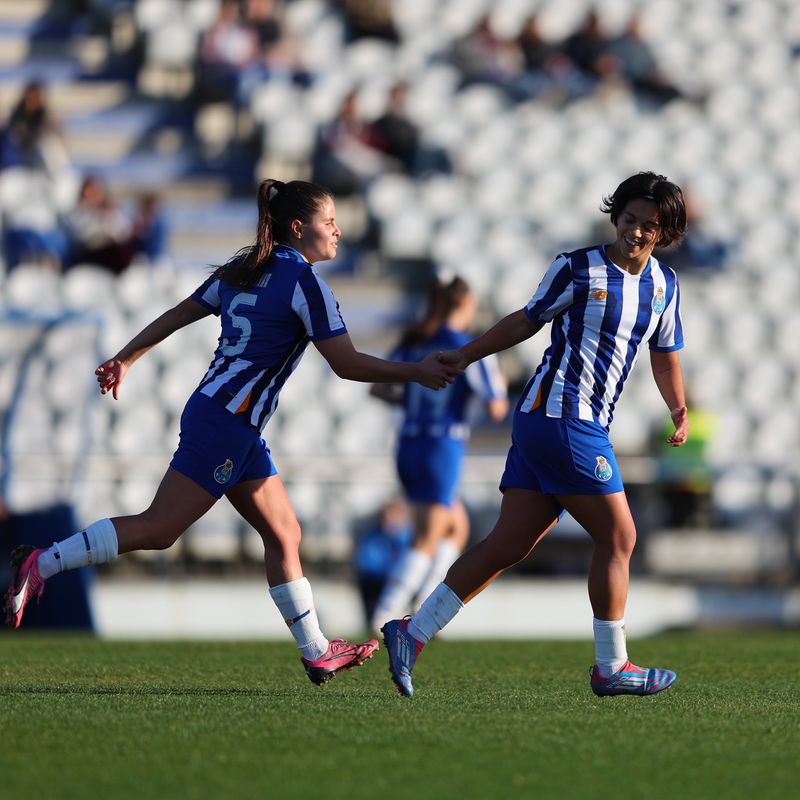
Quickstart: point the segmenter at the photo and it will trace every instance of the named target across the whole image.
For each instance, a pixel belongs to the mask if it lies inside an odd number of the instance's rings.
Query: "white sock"
[[[412,600],[431,569],[432,559],[427,553],[415,548],[410,548],[401,558],[390,572],[385,586],[374,610],[371,624],[373,629],[377,630],[387,621],[403,616],[408,611]]]
[[[93,523],[83,530],[64,540],[55,543],[46,551],[39,556],[37,564],[41,576],[46,579],[60,572],[86,566],[104,563],[116,559],[118,552],[118,543],[116,531],[110,519],[106,518]]]
[[[329,642],[321,631],[313,602],[313,596],[309,581],[305,577],[269,588],[269,593],[289,628],[303,656],[308,659],[318,659],[328,650]]]
[[[441,541],[437,547],[430,570],[418,591],[417,597],[420,602],[429,596],[434,590],[444,579],[449,569],[456,560],[460,554],[461,548],[455,546],[449,538]]]
[[[410,634],[416,639],[424,644],[447,625],[464,605],[455,593],[444,583],[440,583],[410,620],[408,628]]]
[[[627,652],[624,619],[607,621],[593,618],[593,625],[595,644],[595,660],[602,677],[608,677],[619,670],[628,659]]]

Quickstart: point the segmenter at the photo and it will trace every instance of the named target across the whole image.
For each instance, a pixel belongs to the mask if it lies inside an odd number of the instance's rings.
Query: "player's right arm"
[[[101,395],[111,391],[114,399],[118,398],[120,386],[129,367],[154,346],[176,331],[211,314],[210,309],[189,297],[161,315],[142,330],[113,357],[99,365],[95,372],[100,389]]]
[[[441,363],[433,352],[420,362],[404,362],[382,359],[356,350],[348,334],[344,334],[314,342],[318,350],[339,377],[355,381],[378,383],[417,382],[428,388],[439,389],[451,383],[463,370],[457,367]]]
[[[534,323],[528,316],[523,309],[506,316],[484,333],[468,343],[457,349],[441,353],[439,357],[442,362],[464,369],[472,363],[488,356],[510,348],[533,336],[542,327],[542,323]]]

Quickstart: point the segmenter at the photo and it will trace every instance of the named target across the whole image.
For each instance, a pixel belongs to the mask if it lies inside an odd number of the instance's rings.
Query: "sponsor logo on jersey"
[[[595,290],[591,292],[592,298],[597,301],[602,301],[606,299],[609,293],[605,290]]]
[[[664,287],[658,286],[653,297],[652,304],[652,309],[656,314],[660,314],[664,311],[666,303],[665,302],[665,298]]]
[[[225,484],[230,480],[234,463],[228,458],[223,464],[216,467],[213,474],[215,481],[220,484]]]
[[[611,466],[605,457],[601,456],[596,456],[596,466],[594,472],[595,477],[599,480],[604,481],[608,481],[612,477],[613,471]]]

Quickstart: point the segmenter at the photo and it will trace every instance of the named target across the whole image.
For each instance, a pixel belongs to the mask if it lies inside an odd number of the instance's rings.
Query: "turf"
[[[680,680],[671,690],[654,697],[595,698],[588,689],[587,669],[592,653],[589,642],[433,642],[415,668],[416,697],[411,701],[394,694],[383,651],[365,667],[339,676],[326,687],[314,687],[305,677],[291,643],[132,643],[20,633],[1,635],[0,796],[63,798],[326,798],[577,798],[784,798],[796,795],[800,761],[800,680],[797,631],[721,633],[676,633],[629,643],[635,661],[675,668]]]

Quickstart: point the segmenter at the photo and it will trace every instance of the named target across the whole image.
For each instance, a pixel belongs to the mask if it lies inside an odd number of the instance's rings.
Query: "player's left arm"
[[[650,354],[652,371],[657,386],[661,395],[669,409],[675,428],[675,432],[667,438],[667,443],[675,447],[680,446],[685,443],[688,437],[689,425],[685,394],[684,383],[678,351],[662,352],[651,350]]]
[[[132,364],[157,344],[176,331],[213,313],[209,308],[189,297],[161,315],[142,330],[114,356],[97,367],[95,372],[102,395],[111,391],[114,399],[118,399],[119,389],[127,371]]]

